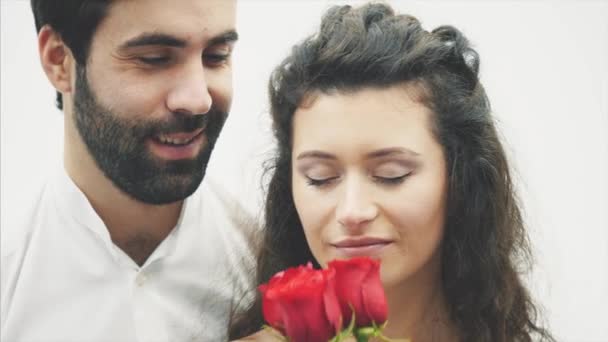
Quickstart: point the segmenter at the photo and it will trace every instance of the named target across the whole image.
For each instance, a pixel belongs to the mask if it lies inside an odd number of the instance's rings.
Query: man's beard
[[[213,148],[227,117],[227,113],[212,107],[210,111],[203,115],[196,115],[180,113],[171,113],[166,120],[144,121],[141,115],[129,115],[134,119],[122,118],[100,104],[91,90],[87,79],[85,67],[77,66],[76,91],[74,97],[74,113],[77,130],[98,167],[118,188],[138,201],[150,204],[166,204],[184,199],[194,193],[203,179]],[[178,132],[192,132],[203,127],[207,142],[197,156],[192,159],[174,160],[164,160],[154,155],[146,145],[146,141],[161,133],[168,134]]]

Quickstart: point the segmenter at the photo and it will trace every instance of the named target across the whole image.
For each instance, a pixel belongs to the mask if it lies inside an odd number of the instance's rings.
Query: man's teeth
[[[180,139],[176,138],[171,138],[165,135],[162,134],[157,136],[159,141],[166,144],[183,145],[188,143],[193,139],[184,138]]]

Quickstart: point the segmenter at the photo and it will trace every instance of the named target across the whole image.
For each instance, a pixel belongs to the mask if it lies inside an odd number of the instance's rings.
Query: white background
[[[414,14],[428,30],[442,24],[451,24],[461,29],[475,45],[481,56],[481,78],[486,87],[517,174],[517,179],[535,249],[536,261],[529,280],[533,293],[545,307],[545,316],[559,341],[608,341],[608,1],[515,1],[391,1],[399,11]],[[330,1],[278,0],[240,0],[238,18],[239,41],[234,56],[235,98],[231,114],[214,154],[210,175],[221,179],[229,191],[250,210],[259,211],[261,162],[268,157],[272,147],[267,116],[266,83],[270,71],[286,54],[292,45],[314,30]],[[28,0],[1,0],[1,225],[10,225],[13,214],[29,201],[46,171],[61,162],[62,144],[62,114],[54,108],[54,92],[44,76],[38,60],[34,25]]]

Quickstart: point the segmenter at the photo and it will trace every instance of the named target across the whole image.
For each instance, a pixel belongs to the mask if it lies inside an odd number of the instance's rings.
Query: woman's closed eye
[[[403,182],[409,175],[411,173],[407,173],[400,176],[387,177],[383,176],[373,176],[373,177],[375,181],[383,184],[392,185],[399,184]]]
[[[374,170],[372,174],[372,178],[377,182],[382,184],[391,185],[395,185],[400,184],[412,173],[411,168],[401,165],[401,163],[388,163],[378,167]]]
[[[304,163],[298,167],[299,173],[303,176],[309,186],[320,187],[329,185],[335,181],[340,177],[340,173],[336,171],[334,167],[327,165],[323,163],[316,163],[312,164]]]
[[[320,187],[326,185],[328,185],[339,178],[339,176],[323,177],[317,177],[305,176],[307,180],[307,184],[311,186]]]

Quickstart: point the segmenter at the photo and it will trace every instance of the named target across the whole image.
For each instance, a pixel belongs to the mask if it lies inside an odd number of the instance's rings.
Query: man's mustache
[[[224,115],[219,111],[213,109],[205,114],[192,114],[174,113],[170,114],[170,119],[166,121],[161,121],[149,122],[143,125],[143,127],[139,127],[138,131],[145,132],[145,136],[152,136],[160,134],[185,133],[190,133],[200,129],[205,129],[209,124],[222,119]]]

